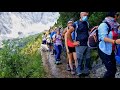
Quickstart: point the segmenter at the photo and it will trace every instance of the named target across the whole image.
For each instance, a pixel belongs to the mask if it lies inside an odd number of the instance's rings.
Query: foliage
[[[4,44],[4,48],[0,50],[0,77],[3,78],[35,78],[44,77],[45,75],[44,69],[43,69],[41,57],[39,52],[38,49],[40,47],[41,41],[41,34],[36,35],[30,36],[29,37],[21,39],[8,40],[3,42]]]
[[[54,25],[59,27],[60,26],[62,26],[64,28],[65,28],[68,20],[73,19],[74,21],[79,20],[80,14],[80,12],[60,12],[59,11],[60,15],[59,19],[58,19],[56,24]],[[104,18],[106,14],[106,12],[90,12],[89,15],[89,20],[91,28],[93,26],[95,26],[100,24],[100,23]]]

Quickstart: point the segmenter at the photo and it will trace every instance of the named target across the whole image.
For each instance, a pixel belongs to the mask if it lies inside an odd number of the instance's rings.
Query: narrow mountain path
[[[51,55],[51,52],[43,51],[41,51],[42,59],[44,67],[47,73],[47,78],[80,78],[76,75],[71,75],[71,73],[70,72],[66,70],[66,59],[64,53],[64,51],[61,56],[62,61],[61,59],[62,64],[58,65],[54,64],[54,60],[55,60],[53,55]],[[100,61],[98,64],[94,65],[94,66],[90,72],[90,74],[91,75],[87,76],[81,78],[102,78],[106,70],[104,66]],[[120,66],[117,65],[117,70],[118,70],[116,74],[116,78],[120,78]]]

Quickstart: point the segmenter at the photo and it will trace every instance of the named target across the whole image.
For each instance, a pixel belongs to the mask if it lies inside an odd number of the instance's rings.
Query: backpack
[[[120,64],[120,45],[117,46],[116,44],[116,48],[115,57],[117,63]]]
[[[93,27],[91,30],[90,34],[89,32],[88,43],[87,41],[88,47],[90,47],[92,49],[97,48],[100,41],[98,39],[98,27],[96,28],[97,27]],[[111,26],[107,23],[109,22],[103,22],[106,23],[109,28],[108,33],[108,35],[111,30]]]

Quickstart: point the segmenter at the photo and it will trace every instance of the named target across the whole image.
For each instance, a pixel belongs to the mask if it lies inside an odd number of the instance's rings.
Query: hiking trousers
[[[108,55],[104,53],[98,48],[98,53],[100,57],[101,58],[103,63],[105,66],[107,70],[103,77],[104,78],[115,78],[116,70],[117,72],[116,65],[115,54],[113,50],[111,55]]]
[[[78,74],[81,73],[83,62],[84,59],[85,61],[85,65],[84,70],[89,70],[90,58],[90,48],[87,46],[77,46],[76,49],[77,59],[78,65],[76,71]]]

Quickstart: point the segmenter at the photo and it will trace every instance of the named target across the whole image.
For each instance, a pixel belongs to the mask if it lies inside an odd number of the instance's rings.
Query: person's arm
[[[67,33],[65,33],[65,44],[67,53],[69,53],[69,51],[67,43]]]
[[[120,39],[115,40],[108,38],[108,29],[109,29],[107,25],[104,23],[100,24],[100,26],[98,28],[98,34],[100,37],[99,36],[100,40],[106,41],[104,42],[108,42],[113,44],[117,43],[115,44],[120,44]]]
[[[67,32],[67,29],[65,28],[62,34],[63,38],[64,37],[66,32]]]
[[[90,33],[94,30],[98,28],[98,26],[93,27],[89,32],[90,32]]]

